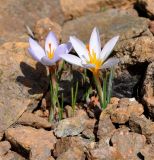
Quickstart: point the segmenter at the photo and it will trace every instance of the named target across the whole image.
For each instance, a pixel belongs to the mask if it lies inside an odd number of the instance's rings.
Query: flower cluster
[[[93,73],[94,79],[97,89],[100,102],[101,106],[106,106],[106,93],[103,93],[104,91],[106,92],[106,87],[104,87],[106,83],[106,78],[103,84],[103,92],[102,89],[101,84],[99,78],[99,71],[102,69],[111,68],[119,62],[119,59],[115,58],[116,57],[109,58],[110,55],[120,36],[116,36],[111,39],[104,45],[103,49],[101,49],[101,42],[99,32],[97,28],[95,27],[92,32],[89,42],[90,43],[86,45],[81,41],[74,36],[71,36],[69,42],[63,44],[59,44],[59,42],[56,36],[53,32],[49,32],[49,33],[46,38],[45,43],[45,49],[42,48],[38,43],[38,42],[31,38],[29,38],[29,44],[30,46],[28,50],[33,59],[49,67],[50,79],[51,84],[50,82],[51,88],[50,86],[51,100],[52,104],[50,112],[50,117],[53,117],[49,120],[54,120],[54,113],[53,115],[58,98],[57,99],[58,92],[58,88],[57,90],[58,83],[56,77],[56,71],[54,66],[56,65],[58,61],[62,59],[71,64],[79,66],[89,70]],[[73,47],[78,56],[72,55],[74,54],[69,54],[69,53]]]

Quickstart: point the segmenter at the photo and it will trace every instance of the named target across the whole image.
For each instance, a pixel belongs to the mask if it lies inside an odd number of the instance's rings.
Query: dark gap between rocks
[[[139,13],[137,14],[141,17],[149,18],[150,20],[154,20],[154,18],[153,14],[149,12],[146,8],[147,7],[147,3],[142,1],[136,1],[138,2],[134,3],[134,9]]]
[[[8,140],[10,142],[11,146],[11,151],[13,151],[17,153],[26,159],[30,159],[29,158],[30,151],[28,151],[20,145],[18,144],[13,145],[15,144],[13,144]],[[7,140],[7,139],[6,138],[6,140]]]
[[[137,156],[141,159],[139,160],[144,160],[145,159],[143,155],[139,152],[138,154],[137,152]]]

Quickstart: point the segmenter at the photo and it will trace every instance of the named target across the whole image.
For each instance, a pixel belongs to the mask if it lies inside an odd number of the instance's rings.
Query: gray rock
[[[79,134],[84,130],[85,126],[85,120],[86,122],[85,118],[81,117],[73,117],[69,118],[62,120],[57,124],[59,125],[55,128],[54,132],[57,137],[63,137],[70,136],[74,136]]]

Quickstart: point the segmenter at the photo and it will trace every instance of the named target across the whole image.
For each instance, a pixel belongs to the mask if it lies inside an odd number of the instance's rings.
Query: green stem
[[[50,84],[50,90],[51,102],[50,111],[49,118],[49,122],[52,122],[54,119],[55,112],[56,110],[57,96],[57,85],[55,72],[54,68],[49,68],[49,72]]]
[[[94,79],[98,93],[99,98],[101,107],[104,108],[103,103],[103,94],[102,90],[101,83],[98,76],[94,74],[93,75]]]

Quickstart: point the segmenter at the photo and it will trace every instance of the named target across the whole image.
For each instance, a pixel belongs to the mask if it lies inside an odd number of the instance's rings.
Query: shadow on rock
[[[21,61],[20,66],[23,76],[18,76],[16,79],[17,82],[29,88],[28,93],[32,95],[34,94],[38,94],[43,93],[48,89],[48,83],[49,85],[48,79],[46,67],[44,66],[40,63],[36,63],[36,67],[34,69],[33,67],[29,65],[24,62],[22,62]]]

